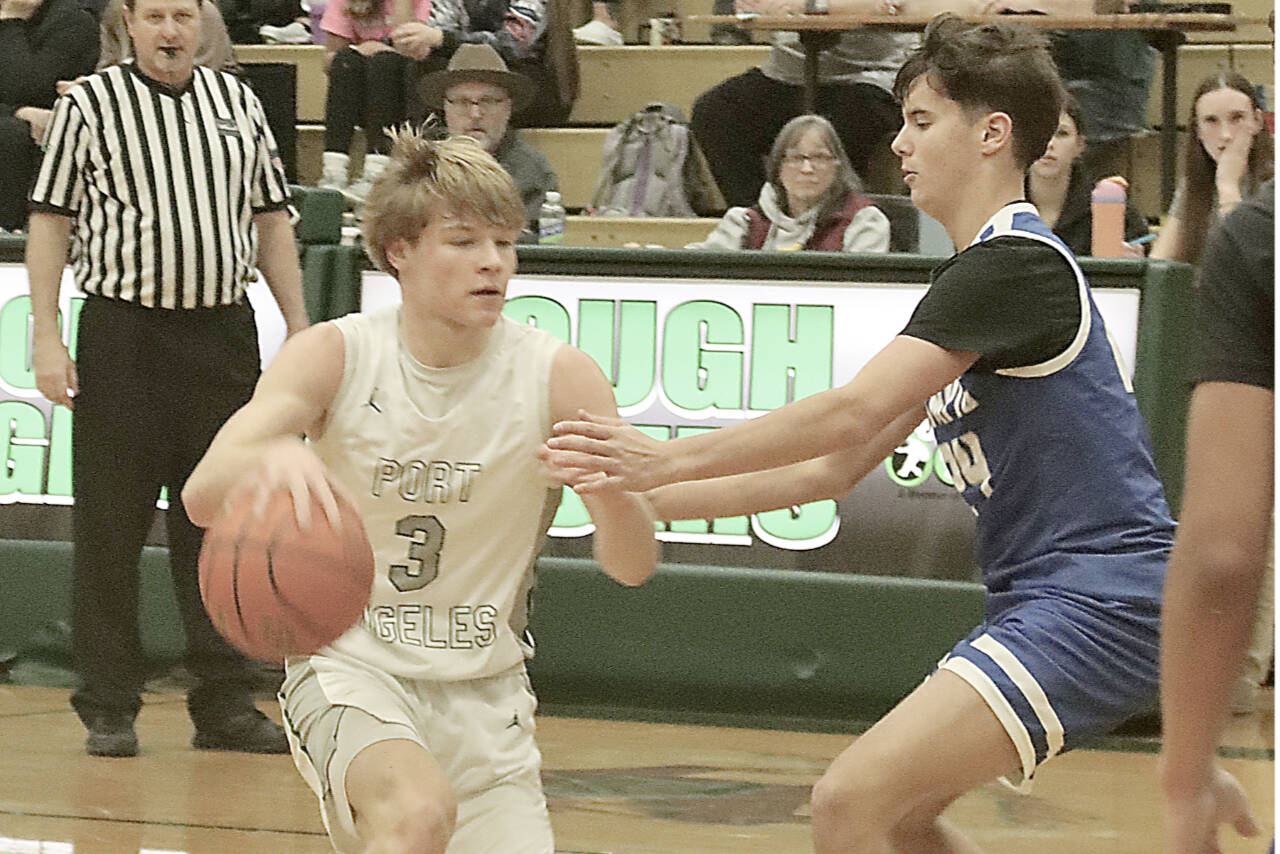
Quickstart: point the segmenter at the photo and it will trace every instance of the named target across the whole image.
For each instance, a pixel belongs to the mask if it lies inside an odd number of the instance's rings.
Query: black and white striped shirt
[[[76,283],[85,292],[151,307],[192,309],[238,302],[255,276],[256,236],[252,215],[289,207],[287,184],[261,104],[246,85],[231,75],[196,66],[189,84],[177,89],[148,78],[131,63],[107,68],[73,88],[56,103],[45,140],[45,157],[30,195],[32,209],[74,219],[71,242],[72,267]]]

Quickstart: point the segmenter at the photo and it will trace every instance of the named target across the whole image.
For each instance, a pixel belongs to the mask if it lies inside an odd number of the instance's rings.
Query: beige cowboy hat
[[[446,70],[433,72],[423,77],[419,84],[419,91],[425,104],[430,108],[442,108],[446,90],[459,82],[479,81],[496,85],[506,90],[513,100],[513,111],[519,111],[531,100],[534,90],[534,84],[529,78],[510,71],[497,51],[489,45],[468,43],[460,46],[451,58]]]

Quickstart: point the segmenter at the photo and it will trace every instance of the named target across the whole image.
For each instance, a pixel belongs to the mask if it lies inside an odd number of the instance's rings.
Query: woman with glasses
[[[687,248],[732,249],[808,250],[887,253],[890,233],[888,217],[860,193],[861,185],[831,123],[820,115],[808,114],[794,118],[783,127],[776,138],[766,164],[766,181],[754,206],[730,208],[714,231],[703,241],[689,244]]]

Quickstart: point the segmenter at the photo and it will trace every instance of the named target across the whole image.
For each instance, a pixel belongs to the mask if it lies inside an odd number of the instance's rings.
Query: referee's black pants
[[[197,564],[203,531],[189,522],[180,495],[188,476],[225,420],[250,398],[260,368],[256,326],[248,301],[241,305],[191,310],[146,309],[115,300],[89,296],[80,311],[75,350],[79,388],[73,411],[73,540],[72,636],[80,684],[70,702],[87,725],[98,714],[136,716],[146,671],[139,636],[139,561],[162,485],[168,487],[167,531],[173,584],[187,642],[186,666],[194,680],[187,702],[197,728],[251,704],[251,671],[245,659],[217,634],[203,608],[199,592]]]

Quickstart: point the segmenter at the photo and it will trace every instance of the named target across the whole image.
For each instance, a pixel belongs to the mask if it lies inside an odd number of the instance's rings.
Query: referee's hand
[[[61,404],[69,408],[74,408],[74,398],[78,392],[78,381],[75,363],[65,345],[60,339],[45,340],[37,339],[34,343],[33,359],[37,386],[42,395],[55,404]]]

